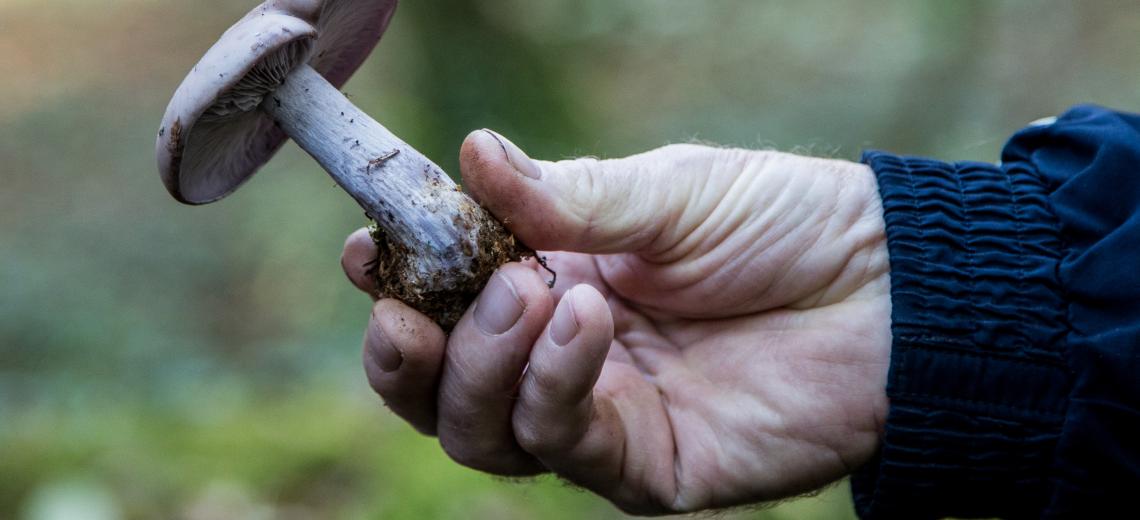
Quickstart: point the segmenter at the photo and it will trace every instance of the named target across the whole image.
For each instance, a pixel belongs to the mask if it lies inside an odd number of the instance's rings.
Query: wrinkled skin
[[[776,153],[677,144],[619,160],[532,161],[503,137],[482,130],[469,136],[460,153],[465,187],[524,242],[549,254],[549,263],[559,274],[555,290],[547,289],[543,271],[532,263],[504,265],[448,338],[426,318],[394,300],[376,301],[366,333],[364,359],[368,380],[392,410],[424,434],[437,435],[444,450],[458,463],[494,474],[519,476],[551,472],[603,496],[627,512],[646,514],[694,511],[782,498],[810,491],[846,475],[873,457],[886,415],[885,385],[890,346],[888,265],[882,211],[873,172],[861,164]],[[357,231],[347,242],[342,262],[351,280],[366,291],[370,284],[361,267],[376,254],[366,235]]]

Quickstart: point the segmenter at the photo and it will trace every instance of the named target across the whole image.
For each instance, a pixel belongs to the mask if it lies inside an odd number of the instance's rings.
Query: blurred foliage
[[[0,518],[604,518],[621,516],[607,503],[548,479],[532,484],[507,484],[449,463],[431,439],[421,438],[385,412],[364,384],[358,348],[369,305],[344,280],[337,261],[343,236],[364,223],[359,211],[305,155],[290,146],[252,182],[230,198],[204,209],[179,206],[165,194],[153,167],[153,134],[171,91],[216,36],[255,3],[217,0],[0,0]],[[1022,124],[1083,101],[1130,109],[1140,106],[1139,8],[1131,3],[1043,1],[691,2],[683,0],[406,0],[382,45],[346,89],[361,107],[455,173],[457,148],[466,132],[483,126],[498,129],[537,157],[621,156],[670,142],[700,140],[740,146],[793,148],[853,159],[867,146],[952,159],[995,160],[1004,138]],[[848,490],[841,484],[815,497],[738,515],[759,518],[850,518]]]

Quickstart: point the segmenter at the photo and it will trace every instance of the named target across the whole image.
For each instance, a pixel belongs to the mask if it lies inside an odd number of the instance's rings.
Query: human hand
[[[782,498],[810,491],[846,475],[873,457],[887,412],[885,387],[890,345],[889,274],[882,209],[873,172],[861,164],[771,152],[674,145],[619,160],[532,161],[509,141],[486,130],[470,134],[460,152],[465,187],[527,245],[544,251],[559,280],[554,290],[548,289],[534,261],[503,266],[448,337],[431,320],[393,299],[376,301],[366,333],[363,359],[370,384],[393,411],[425,434],[437,435],[444,450],[458,463],[490,473],[516,476],[551,472],[602,495],[627,512],[646,514],[693,511]],[[364,266],[377,255],[366,232],[350,235],[341,261],[353,283],[371,293]]]

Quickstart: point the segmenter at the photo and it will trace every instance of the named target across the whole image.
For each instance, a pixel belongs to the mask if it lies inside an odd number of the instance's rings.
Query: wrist
[[[863,209],[861,218],[854,227],[858,228],[865,243],[858,256],[859,260],[854,262],[864,273],[863,292],[875,300],[879,311],[874,314],[871,330],[875,331],[869,346],[880,370],[876,375],[876,391],[873,397],[872,411],[876,437],[872,452],[877,451],[880,439],[885,430],[889,403],[887,392],[887,368],[890,364],[891,348],[891,304],[890,291],[891,287],[889,253],[882,198],[874,170],[866,164],[851,163],[850,176],[851,195]]]

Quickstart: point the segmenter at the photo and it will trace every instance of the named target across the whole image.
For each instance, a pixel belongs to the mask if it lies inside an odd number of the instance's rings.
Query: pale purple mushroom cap
[[[275,154],[287,137],[269,116],[257,109],[265,95],[272,92],[296,66],[306,62],[337,88],[342,86],[373,49],[386,29],[398,0],[267,0],[251,11],[221,36],[179,86],[168,106],[156,141],[156,155],[162,180],[173,197],[186,204],[205,204],[222,198],[234,191]]]

